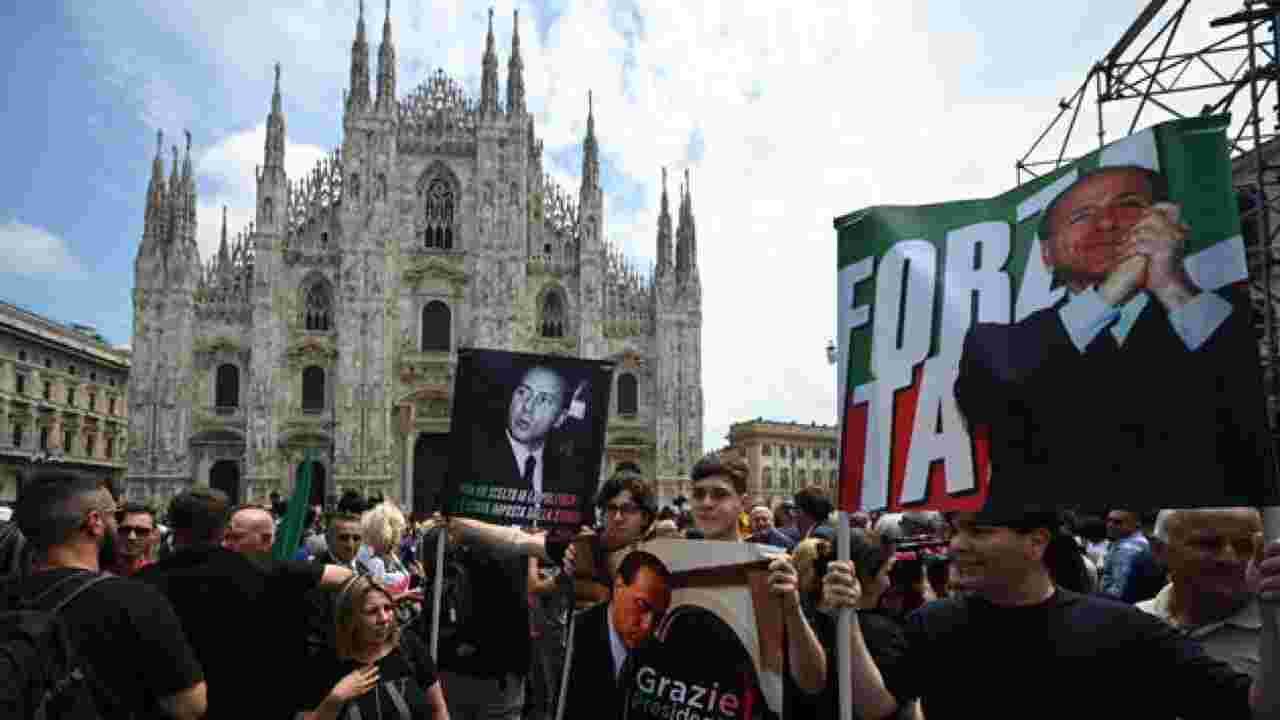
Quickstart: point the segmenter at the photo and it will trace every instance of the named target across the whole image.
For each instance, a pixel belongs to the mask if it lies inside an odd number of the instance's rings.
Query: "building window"
[[[39,435],[39,449],[46,452],[49,448],[49,429],[46,427],[41,427]]]
[[[327,231],[321,233],[320,238],[320,242],[321,246],[327,246],[329,239],[329,235]]]
[[[304,369],[302,379],[302,407],[304,412],[315,413],[323,411],[325,404],[325,373],[322,368],[315,366],[310,366]]]
[[[762,474],[763,480],[763,487],[767,490],[772,489],[773,486],[772,467],[765,467]]]
[[[18,352],[18,358],[20,362],[27,362],[27,354],[25,350],[23,350]]]
[[[446,351],[450,350],[451,334],[451,314],[447,304],[434,299],[422,309],[421,320],[421,351]]]
[[[837,452],[835,447],[829,449],[829,459],[834,462],[837,458]]]
[[[111,377],[108,381],[109,386],[114,387],[116,383],[115,379]]]
[[[104,456],[108,459],[111,459],[114,455],[114,438],[109,436],[105,440]]]
[[[805,469],[802,468],[797,471],[796,479],[797,487],[803,487],[805,484],[807,478]]]
[[[52,360],[49,358],[45,358],[44,362],[44,366],[47,370],[52,368]]]
[[[815,447],[816,448],[812,448],[812,459],[816,460],[820,459],[821,454],[820,453],[820,449]]]
[[[767,457],[772,455],[772,451],[771,445],[767,444],[762,444],[762,455]]]
[[[217,367],[215,385],[215,406],[220,409],[231,409],[239,406],[239,369],[234,365],[227,362]]]
[[[51,401],[52,391],[52,382],[45,380],[43,387],[43,399],[47,401]]]
[[[18,394],[25,394],[26,376],[22,374],[17,374],[15,380],[15,392]]]
[[[115,407],[116,403],[116,397],[108,397],[108,415],[115,415],[116,413]]]
[[[783,468],[780,473],[780,488],[784,490],[790,490],[790,477],[788,468]]]
[[[67,394],[67,405],[75,408],[76,402],[76,388],[72,386],[68,386],[66,396]]]
[[[96,382],[97,378],[96,376],[96,372],[91,372],[89,378],[91,382]]]
[[[564,302],[558,290],[550,290],[544,298],[541,315],[540,333],[543,337],[557,338],[565,336],[566,315]]]
[[[73,365],[68,365],[68,373],[74,376],[78,374],[77,368]]]
[[[15,424],[12,433],[12,443],[15,448],[21,448],[24,440],[24,428],[19,424]]]
[[[618,415],[636,415],[638,407],[638,397],[637,381],[634,375],[630,373],[624,373],[618,378]]]
[[[316,279],[307,290],[304,302],[304,328],[309,331],[329,331],[332,325],[332,298],[327,282],[323,279]]]
[[[63,444],[63,449],[65,454],[70,455],[74,453],[73,442],[74,436],[72,432],[68,430],[69,431],[64,431]]]
[[[837,485],[837,471],[833,469],[829,471],[829,484],[832,489],[835,489]]]
[[[438,177],[431,181],[426,189],[425,213],[424,246],[429,249],[450,250],[453,246],[454,210],[455,206],[453,190],[446,180]]]
[[[97,412],[96,407],[96,391],[88,391],[88,409],[92,412]]]

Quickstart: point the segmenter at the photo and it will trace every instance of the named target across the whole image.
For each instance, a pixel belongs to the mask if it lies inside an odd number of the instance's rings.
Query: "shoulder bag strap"
[[[389,696],[398,713],[400,720],[413,720],[407,703],[401,691],[396,686],[395,681],[386,681],[382,684],[387,690]]]

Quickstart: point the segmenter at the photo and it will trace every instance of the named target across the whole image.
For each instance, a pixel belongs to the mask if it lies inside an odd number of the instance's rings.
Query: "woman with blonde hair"
[[[407,525],[404,515],[393,503],[385,501],[363,513],[361,518],[362,536],[364,542],[356,557],[356,568],[360,573],[369,575],[394,593],[402,593],[410,588],[413,574],[401,561],[397,553]]]
[[[389,590],[368,575],[356,575],[342,587],[335,600],[335,654],[317,660],[316,672],[310,674],[317,681],[309,705],[314,709],[301,715],[306,720],[411,720],[421,718],[447,719],[449,715],[435,667],[423,642],[414,633],[402,633],[395,617],[395,603]]]

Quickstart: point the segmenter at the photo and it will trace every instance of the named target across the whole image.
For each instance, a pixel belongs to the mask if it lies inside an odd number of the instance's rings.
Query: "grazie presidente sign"
[[[1263,421],[1256,341],[1242,287],[1247,268],[1225,137],[1226,116],[1187,119],[1159,125],[1100,149],[1073,164],[993,198],[914,207],[872,207],[838,218],[838,311],[843,435],[840,504],[841,508],[978,510],[991,503],[1115,506],[1116,501],[1151,505],[1256,504],[1274,496]]]

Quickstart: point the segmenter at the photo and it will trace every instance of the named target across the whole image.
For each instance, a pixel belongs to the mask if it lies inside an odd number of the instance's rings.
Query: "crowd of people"
[[[619,470],[602,485],[596,499],[597,523],[568,539],[461,518],[407,518],[395,502],[347,494],[328,512],[312,508],[300,546],[272,556],[282,506],[234,506],[219,490],[196,486],[175,497],[161,519],[152,507],[118,502],[107,487],[69,475],[43,475],[24,487],[12,520],[0,525],[4,609],[55,607],[88,671],[87,685],[101,717],[212,718],[495,718],[524,719],[621,717],[625,659],[648,639],[666,609],[646,594],[657,573],[629,551],[657,537],[759,543],[777,550],[768,577],[787,626],[787,716],[837,717],[838,674],[851,674],[858,718],[1125,714],[1159,717],[1277,717],[1273,611],[1259,597],[1280,591],[1280,543],[1263,544],[1258,510],[1241,508],[1076,514],[1033,510],[1011,515],[921,512],[851,516],[850,562],[836,560],[833,505],[822,488],[805,488],[774,508],[747,494],[747,465],[732,454],[712,454],[693,466],[690,507],[659,509],[653,484],[634,470]],[[435,544],[447,532],[440,635],[430,637]],[[33,711],[16,675],[0,680],[0,717],[22,717]],[[849,665],[836,662],[836,617],[843,608],[855,609]],[[583,630],[573,637],[574,668],[561,688],[572,618]],[[608,631],[619,640],[611,653],[595,639]]]

